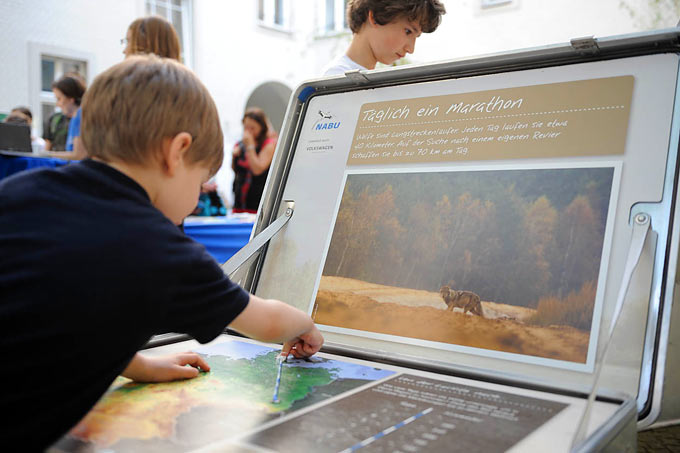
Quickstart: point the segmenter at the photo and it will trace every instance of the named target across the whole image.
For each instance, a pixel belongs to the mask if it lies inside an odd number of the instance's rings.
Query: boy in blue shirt
[[[10,417],[2,426],[4,444],[29,452],[47,448],[83,417],[119,374],[138,381],[153,382],[189,378],[210,367],[198,354],[188,353],[153,359],[135,353],[154,335],[166,332],[186,332],[204,344],[218,336],[226,326],[257,340],[284,343],[282,355],[310,356],[319,350],[324,340],[308,315],[278,300],[265,300],[250,294],[229,280],[204,248],[183,234],[176,225],[194,209],[202,183],[215,173],[223,161],[223,138],[215,105],[207,90],[190,70],[175,61],[151,56],[133,56],[98,76],[82,101],[82,139],[91,158],[59,168],[25,172],[1,181],[0,188],[0,343],[6,363],[17,373],[10,380],[4,372],[0,409]]]

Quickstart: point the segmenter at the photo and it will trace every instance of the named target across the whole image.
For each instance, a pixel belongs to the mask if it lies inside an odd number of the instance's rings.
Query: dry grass
[[[595,285],[593,281],[589,281],[583,285],[581,289],[577,292],[570,292],[567,297],[561,299],[554,297],[543,298],[539,301],[535,315],[527,319],[526,322],[532,324],[541,326],[556,325],[567,325],[581,330],[590,331],[596,291]]]
[[[566,326],[548,326],[527,325],[518,319],[490,319],[454,311],[448,311],[438,294],[433,292],[431,298],[439,298],[438,308],[428,305],[407,305],[376,300],[367,287],[373,285],[358,281],[351,282],[346,279],[335,281],[324,277],[318,292],[313,315],[315,322],[325,325],[478,348],[582,363],[586,361],[589,333]],[[397,300],[400,292],[409,299],[415,296],[410,289],[383,286],[376,288],[378,296],[383,296],[389,291],[391,300]],[[338,283],[339,290],[333,289],[333,283]],[[500,310],[502,304],[495,304],[495,309]]]

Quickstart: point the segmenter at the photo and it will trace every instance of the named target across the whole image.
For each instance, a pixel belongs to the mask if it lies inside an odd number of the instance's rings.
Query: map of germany
[[[206,358],[212,370],[192,380],[155,384],[140,384],[121,377],[115,381],[108,392],[81,422],[54,447],[52,451],[88,452],[97,451],[110,453],[130,451],[173,452],[185,451],[239,435],[258,426],[315,403],[327,399],[376,380],[391,376],[394,372],[356,364],[316,357],[306,360],[289,360],[284,364],[279,392],[279,403],[271,403],[276,375],[276,358],[278,350],[261,345],[232,340],[195,349]]]

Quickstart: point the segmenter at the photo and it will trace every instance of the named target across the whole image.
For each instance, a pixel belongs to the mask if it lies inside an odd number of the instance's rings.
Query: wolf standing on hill
[[[453,311],[454,307],[457,307],[463,309],[464,313],[471,312],[472,314],[484,317],[481,301],[479,296],[473,292],[469,291],[459,291],[453,290],[448,286],[442,286],[440,289],[440,294],[447,306],[447,311]]]

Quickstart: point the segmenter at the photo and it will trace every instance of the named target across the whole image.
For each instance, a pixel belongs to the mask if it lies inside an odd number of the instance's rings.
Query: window
[[[191,0],[146,0],[146,13],[150,15],[158,15],[168,20],[176,30],[180,40],[181,50],[181,58],[185,65],[191,67],[193,62],[191,32]]]
[[[39,104],[39,115],[42,121],[43,129],[50,116],[56,111],[56,99],[52,91],[51,84],[65,74],[71,72],[80,74],[87,81],[87,61],[67,58],[41,53],[40,56],[40,81]]]
[[[349,27],[347,21],[346,12],[347,0],[323,0],[320,5],[318,17],[318,34],[323,35],[342,33],[348,31]]]
[[[95,54],[78,50],[29,41],[28,45],[29,55],[28,66],[29,84],[29,105],[33,114],[33,124],[38,135],[42,135],[42,129],[44,124],[56,108],[56,99],[51,89],[52,82],[60,78],[66,72],[78,72],[87,82],[91,74],[97,73]]]
[[[286,0],[258,0],[258,21],[264,26],[285,31],[291,31],[291,10],[290,1]]]

